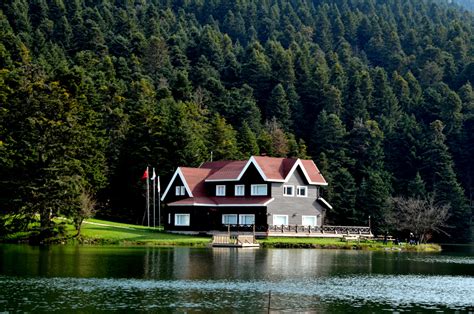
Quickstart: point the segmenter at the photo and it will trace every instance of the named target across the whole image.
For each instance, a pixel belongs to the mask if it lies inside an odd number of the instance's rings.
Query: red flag
[[[143,174],[142,178],[140,179],[143,180],[148,179],[148,167],[147,167]]]

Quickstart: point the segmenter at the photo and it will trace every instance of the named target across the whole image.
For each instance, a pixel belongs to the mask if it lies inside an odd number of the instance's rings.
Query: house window
[[[235,185],[235,196],[244,196],[245,194],[245,186],[243,185]]]
[[[237,214],[223,214],[222,217],[222,224],[226,225],[233,224],[237,224]]]
[[[225,196],[226,190],[226,186],[224,185],[216,185],[216,196]]]
[[[169,212],[168,217],[168,224],[171,224],[171,215]]]
[[[253,225],[255,222],[255,215],[253,214],[243,214],[239,215],[239,224],[242,225]]]
[[[305,197],[309,196],[307,194],[307,187],[305,186],[298,186],[296,190],[296,195],[299,197]]]
[[[281,226],[282,225],[288,225],[288,215],[274,215],[273,218],[273,225]]]
[[[317,220],[316,216],[302,216],[302,225],[305,226],[316,226]]]
[[[294,196],[294,186],[290,185],[286,185],[284,186],[283,187],[283,195],[286,196]]]
[[[175,214],[175,226],[189,226],[190,224],[190,214]]]
[[[251,185],[251,195],[254,196],[260,196],[267,195],[267,185],[265,184],[255,184]]]
[[[176,186],[175,189],[175,195],[178,196],[184,196],[186,193],[185,187],[183,186]]]

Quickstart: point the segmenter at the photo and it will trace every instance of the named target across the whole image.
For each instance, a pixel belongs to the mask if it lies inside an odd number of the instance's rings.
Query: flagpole
[[[149,206],[150,208],[149,199],[150,195],[149,190],[149,177],[146,178],[147,184],[146,186],[147,190],[147,197],[146,201],[147,207],[147,222],[149,228],[150,226],[150,217]],[[149,171],[149,167],[147,165],[147,172],[149,175],[148,169]]]
[[[154,229],[156,227],[155,210],[155,203],[156,205],[155,195],[156,181],[155,168],[153,168],[153,225]]]
[[[158,227],[162,226],[161,225],[161,205],[160,207],[161,201],[161,193],[160,182],[160,178],[158,175]]]

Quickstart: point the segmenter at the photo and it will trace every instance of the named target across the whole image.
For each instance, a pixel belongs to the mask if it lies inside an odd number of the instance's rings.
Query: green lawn
[[[51,242],[77,243],[88,244],[152,245],[165,246],[207,246],[211,241],[210,237],[182,235],[167,233],[161,229],[137,225],[113,222],[96,219],[88,219],[83,223],[80,237],[74,237],[76,232],[72,224],[67,219],[58,219],[57,222],[64,224],[67,232],[66,238],[59,238],[51,239]],[[316,248],[339,249],[382,250],[425,251],[441,251],[440,246],[435,244],[428,244],[412,246],[410,245],[395,245],[390,242],[385,245],[379,241],[353,241],[345,242],[338,238],[314,238],[268,237],[270,238],[257,240],[264,248]],[[5,237],[4,236],[3,240],[14,242],[25,240],[30,236],[30,232],[19,232]]]
[[[181,235],[166,233],[161,230],[143,226],[111,222],[95,219],[89,219],[83,224],[80,238],[78,240],[83,243],[112,244],[140,244],[163,245],[182,245],[203,246],[210,242],[210,237],[204,237]]]
[[[430,244],[410,245],[406,244],[400,245],[395,245],[391,242],[384,244],[380,241],[367,240],[365,241],[349,241],[347,242],[343,241],[339,238],[308,238],[271,237],[259,241],[263,247],[284,248],[317,248],[340,249],[350,249],[373,250],[387,250],[420,251],[433,252],[442,250],[440,246],[436,244]]]

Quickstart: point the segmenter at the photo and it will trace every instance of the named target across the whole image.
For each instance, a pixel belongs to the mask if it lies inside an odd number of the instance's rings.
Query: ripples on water
[[[438,263],[459,264],[474,264],[474,258],[465,256],[429,256],[424,257],[410,258],[406,260],[409,260],[418,262],[433,263]]]
[[[30,278],[0,277],[0,308],[14,310],[48,311],[55,310],[105,310],[136,309],[146,311],[162,309],[177,309],[238,310],[265,309],[268,301],[268,291],[272,291],[272,308],[293,310],[324,309],[325,303],[336,307],[348,303],[352,307],[376,303],[381,309],[390,310],[408,308],[412,306],[427,309],[471,309],[474,304],[474,277],[402,275],[398,276],[376,275],[363,275],[320,278],[301,280],[285,280],[276,282],[262,281],[194,280],[154,280],[75,278]]]

